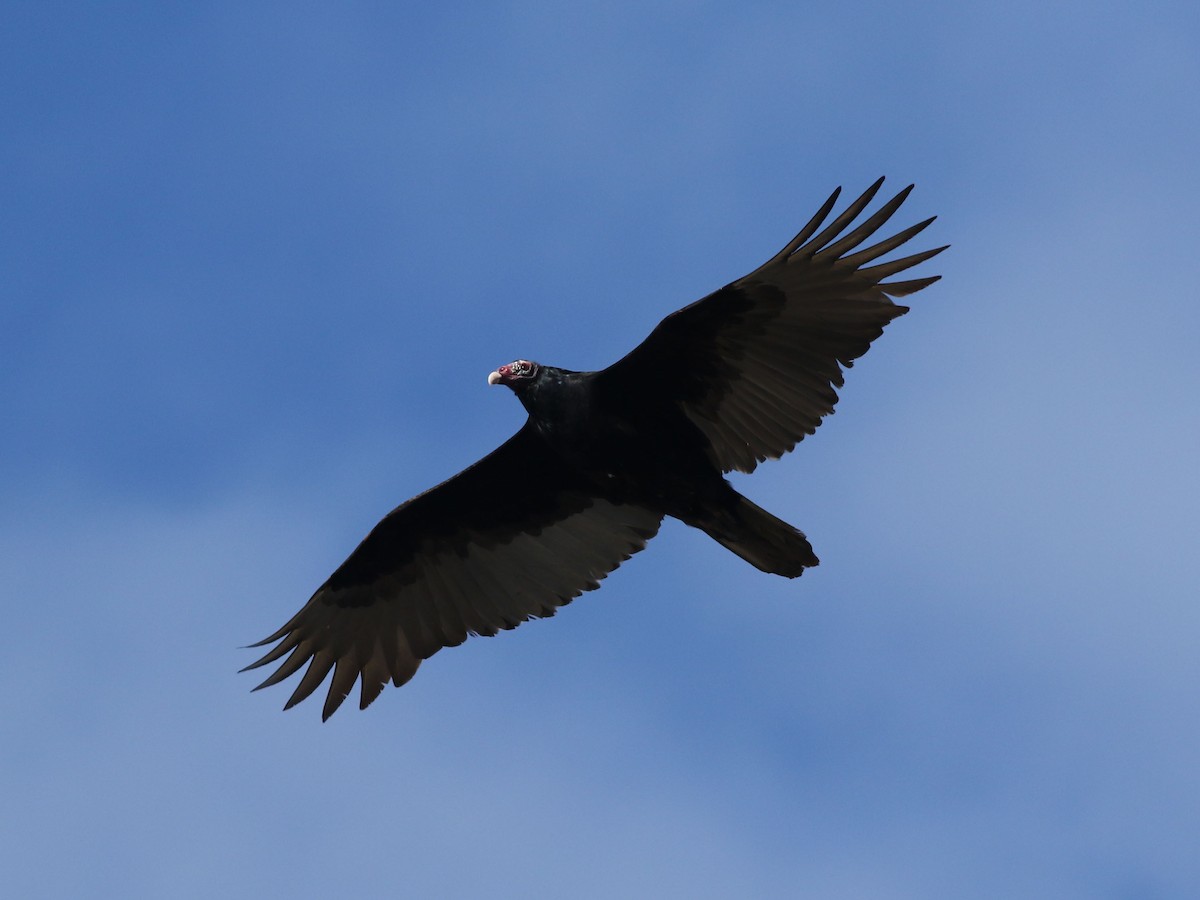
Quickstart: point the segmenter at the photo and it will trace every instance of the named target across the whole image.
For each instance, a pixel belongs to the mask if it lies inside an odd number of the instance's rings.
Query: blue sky
[[[1200,884],[1200,485],[1199,118],[1200,18],[1190,4],[1017,2],[1003,5],[691,3],[519,4],[7,4],[0,16],[0,468],[0,567],[9,619],[0,633],[0,793],[4,798],[0,867],[14,896],[203,896],[1182,897]],[[916,181],[903,221],[939,214],[928,241],[954,247],[927,268],[944,275],[850,373],[838,413],[791,455],[736,486],[809,533],[823,564],[795,582],[766,576],[679,524],[556,618],[439,654],[404,688],[321,725],[317,701],[282,714],[283,688],[251,695],[245,645],[279,626],[390,507],[476,460],[520,426],[520,405],[484,383],[488,370],[519,355],[583,370],[615,361],[670,311],[751,270],[785,243],[836,184],[856,192],[884,173],[894,190]]]

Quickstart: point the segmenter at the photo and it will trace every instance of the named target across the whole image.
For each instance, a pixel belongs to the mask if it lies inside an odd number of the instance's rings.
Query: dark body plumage
[[[635,351],[601,372],[575,372],[520,360],[494,371],[488,382],[510,386],[530,414],[524,426],[499,448],[458,475],[405,503],[385,517],[292,619],[257,646],[280,642],[248,668],[284,661],[259,688],[277,683],[308,665],[287,706],[306,698],[334,671],[323,712],[327,719],[359,680],[364,709],[390,679],[397,687],[410,679],[423,659],[474,634],[487,635],[554,612],[643,547],[668,514],[698,528],[763,571],[794,578],[819,562],[804,534],[739,495],[723,477],[731,470],[750,472],[763,460],[785,454],[833,410],[844,374],[891,320],[907,311],[889,298],[914,293],[938,278],[884,281],[945,249],[935,249],[868,266],[924,229],[932,218],[859,250],[903,203],[911,185],[854,228],[850,228],[883,184],[881,179],[825,226],[839,193],[835,192],[794,240],[759,269],[664,319]]]

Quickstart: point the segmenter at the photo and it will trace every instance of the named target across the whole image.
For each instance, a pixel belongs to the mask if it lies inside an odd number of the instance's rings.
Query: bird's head
[[[539,373],[540,367],[538,363],[522,359],[499,367],[488,375],[488,381],[490,385],[502,384],[509,387],[515,391],[533,382]]]

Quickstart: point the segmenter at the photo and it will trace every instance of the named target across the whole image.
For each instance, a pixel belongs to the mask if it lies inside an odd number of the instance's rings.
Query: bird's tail
[[[791,578],[800,576],[804,569],[818,565],[819,561],[805,535],[797,529],[730,489],[734,501],[714,511],[710,509],[699,520],[688,522],[703,530],[716,541],[762,571]]]

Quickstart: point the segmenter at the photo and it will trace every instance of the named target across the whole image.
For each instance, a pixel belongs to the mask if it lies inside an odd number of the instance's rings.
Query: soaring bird
[[[928,227],[931,217],[865,247],[908,197],[912,184],[856,225],[884,182],[882,177],[827,224],[840,187],[784,248],[756,270],[662,320],[643,342],[617,363],[597,372],[579,372],[520,359],[491,371],[487,383],[509,387],[529,414],[519,431],[485,458],[391,511],[290,620],[254,647],[276,644],[247,670],[284,660],[256,690],[278,683],[308,665],[285,708],[304,700],[333,672],[322,714],[326,720],[360,681],[360,709],[369,706],[389,680],[398,687],[412,678],[422,660],[473,635],[492,636],[532,618],[549,617],[645,546],[667,515],[694,526],[763,572],[794,578],[819,562],[805,534],[740,495],[723,476],[730,471],[752,472],[760,462],[786,454],[834,410],[845,369],[862,356],[888,323],[909,310],[891,299],[919,292],[941,276],[885,281],[938,254],[945,246],[875,263]]]

